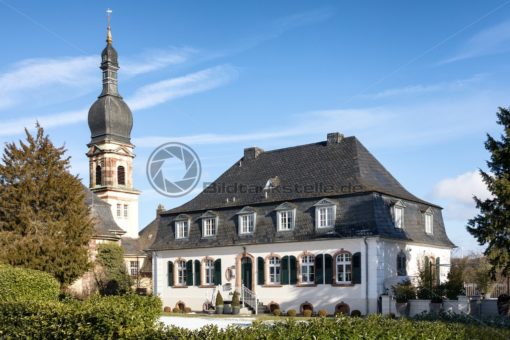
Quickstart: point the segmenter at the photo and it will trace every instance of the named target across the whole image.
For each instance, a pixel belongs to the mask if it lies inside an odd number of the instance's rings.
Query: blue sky
[[[443,206],[448,234],[464,253],[481,249],[465,229],[466,221],[476,213],[471,195],[488,195],[476,172],[489,156],[483,147],[486,133],[500,134],[495,118],[497,106],[509,106],[510,1],[467,2],[463,1],[392,2],[370,1],[343,2],[335,1],[153,1],[144,3],[132,1],[26,1],[0,0],[0,39],[3,47],[0,56],[0,143],[21,139],[24,126],[32,127],[38,118],[57,145],[65,143],[72,158],[72,170],[88,182],[86,147],[90,135],[86,121],[88,109],[100,92],[99,55],[105,44],[106,8],[113,8],[112,25],[114,45],[120,55],[119,90],[134,112],[135,125],[132,137],[137,149],[135,184],[143,193],[140,199],[140,226],[150,223],[160,202],[168,208],[181,204],[196,195],[197,191],[176,200],[160,196],[150,186],[145,174],[145,164],[153,149],[164,142],[175,141],[186,143],[196,150],[202,161],[203,181],[211,181],[242,156],[244,147],[257,146],[267,150],[324,140],[327,132],[337,131],[357,137],[409,191],[420,197]]]

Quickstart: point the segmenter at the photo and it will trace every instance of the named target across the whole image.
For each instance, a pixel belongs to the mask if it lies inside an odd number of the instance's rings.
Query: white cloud
[[[148,108],[185,96],[207,91],[216,88],[225,84],[237,77],[237,71],[234,67],[226,65],[220,65],[180,77],[164,80],[141,87],[135,93],[127,102],[132,110],[140,110]]]
[[[478,171],[470,171],[452,178],[445,178],[435,185],[432,193],[433,197],[446,203],[445,210],[445,214],[448,218],[456,220],[462,220],[466,221],[476,215],[475,201],[474,203],[473,196],[483,199],[489,198],[490,194],[482,180],[482,179]]]
[[[71,111],[48,115],[36,116],[18,119],[2,122],[2,127],[0,131],[0,136],[7,136],[21,134],[25,128],[33,128],[38,121],[45,129],[73,124],[85,121],[87,116],[87,112],[86,108],[81,110]]]
[[[331,110],[315,111],[297,115],[291,120],[296,122],[294,126],[284,129],[269,131],[258,131],[235,134],[199,134],[184,136],[150,136],[135,138],[134,143],[139,147],[155,147],[170,141],[178,141],[182,143],[194,145],[213,144],[223,144],[250,141],[257,141],[297,136],[331,132],[337,127],[341,127],[348,130],[361,130],[376,126],[389,119],[390,115],[377,108],[361,110],[354,109],[350,110]],[[310,122],[320,122],[320,124],[313,124]]]
[[[466,59],[474,58],[487,55],[491,55],[510,51],[510,21],[505,21],[485,29],[472,36],[468,41],[464,43],[455,55],[441,62],[440,64],[449,63]]]
[[[189,60],[190,55],[197,52],[194,49],[185,47],[186,48],[171,48],[167,50],[153,50],[145,52],[139,56],[125,58],[127,59],[121,63],[122,73],[129,77],[151,72],[165,68],[171,65],[180,64]]]
[[[42,104],[46,105],[79,96],[92,91],[100,91],[100,73],[99,66],[100,60],[99,56],[92,56],[70,57],[38,59],[27,59],[14,64],[8,67],[6,72],[0,75],[0,110],[14,107],[15,105],[27,104],[27,96],[30,95],[30,105]],[[153,50],[133,56],[127,56],[124,66],[121,59],[122,72],[125,76],[131,77],[165,68],[171,65],[186,62],[194,50],[190,48],[170,48],[166,50]]]
[[[440,92],[465,90],[467,86],[480,81],[486,77],[486,74],[478,74],[466,79],[460,79],[449,82],[425,85],[421,84],[387,89],[383,91],[371,94],[365,94],[360,96],[361,98],[374,99],[380,99],[398,96],[414,96],[423,94]]]
[[[98,58],[90,56],[85,57],[46,59],[31,59],[20,62],[12,66],[11,69],[0,76],[0,109],[4,109],[26,101],[28,93],[32,101],[35,98],[48,98],[48,92],[54,93],[56,87],[65,87],[70,88],[74,91],[81,90],[88,87],[96,81],[94,74]]]

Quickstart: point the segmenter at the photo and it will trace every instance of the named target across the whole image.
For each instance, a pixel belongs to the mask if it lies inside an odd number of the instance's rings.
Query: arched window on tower
[[[95,185],[97,186],[101,186],[102,184],[102,169],[100,165],[97,165],[95,171]]]
[[[125,179],[125,170],[124,166],[118,166],[117,171],[118,186],[119,185],[124,185],[126,184]]]

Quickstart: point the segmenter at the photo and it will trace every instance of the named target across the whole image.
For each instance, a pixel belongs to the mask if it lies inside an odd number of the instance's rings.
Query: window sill
[[[352,287],[356,284],[350,283],[333,283],[332,286],[335,287]]]
[[[200,285],[199,288],[214,288],[217,286],[210,284],[212,285]]]
[[[175,285],[170,288],[188,288],[188,286],[186,285]]]
[[[262,286],[262,287],[267,288],[280,288],[284,286],[281,284],[265,284],[263,285]]]
[[[296,287],[317,287],[317,284],[313,283],[300,283],[296,284]]]

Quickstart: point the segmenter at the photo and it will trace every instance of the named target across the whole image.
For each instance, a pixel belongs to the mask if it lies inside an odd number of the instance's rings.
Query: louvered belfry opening
[[[117,170],[118,184],[119,185],[124,185],[126,184],[125,179],[125,168],[122,166],[118,166]]]

